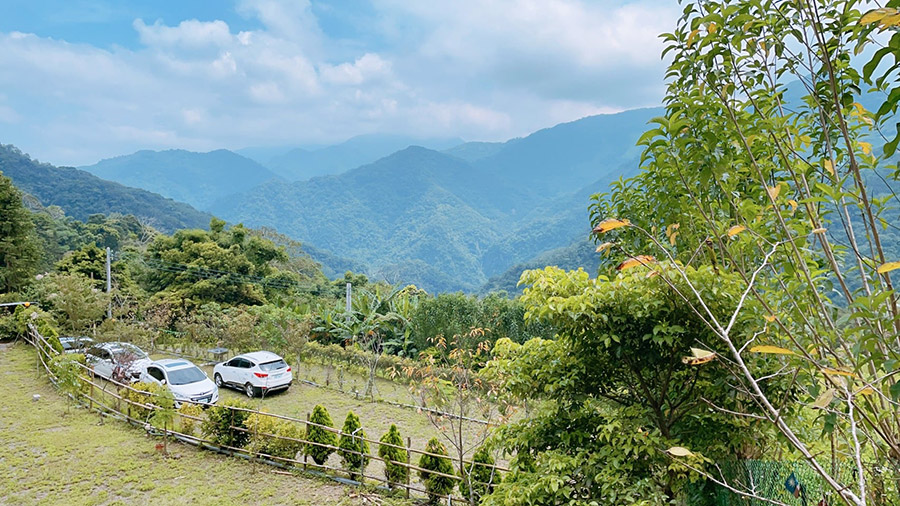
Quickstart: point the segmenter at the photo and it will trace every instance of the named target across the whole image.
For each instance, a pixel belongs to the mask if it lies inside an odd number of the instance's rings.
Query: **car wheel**
[[[218,388],[222,388],[224,384],[224,383],[220,374],[216,373],[214,376],[214,380],[215,384]]]
[[[252,399],[255,395],[255,389],[252,384],[248,382],[245,386],[244,390],[245,390],[246,395]]]

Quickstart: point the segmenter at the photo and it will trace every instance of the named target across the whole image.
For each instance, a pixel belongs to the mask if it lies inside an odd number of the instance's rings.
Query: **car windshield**
[[[260,364],[260,369],[264,371],[271,371],[280,369],[288,367],[284,360],[279,359],[279,360],[271,362],[265,363]]]
[[[145,353],[139,348],[133,345],[128,344],[124,344],[119,347],[113,349],[112,352],[118,359],[129,355],[133,355],[135,360],[146,359],[148,358],[147,354]]]
[[[192,367],[168,371],[169,381],[171,385],[183,385],[201,381],[207,378],[205,374],[198,368],[195,366]]]

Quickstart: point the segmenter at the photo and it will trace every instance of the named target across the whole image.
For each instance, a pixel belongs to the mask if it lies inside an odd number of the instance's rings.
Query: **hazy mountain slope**
[[[497,240],[502,220],[497,206],[508,206],[516,191],[489,176],[485,176],[462,160],[420,147],[411,147],[376,162],[336,176],[328,176],[287,184],[266,183],[243,195],[218,202],[213,208],[217,214],[231,221],[241,221],[249,226],[268,225],[305,242],[326,247],[336,255],[362,261],[373,270],[390,267],[391,272],[409,272],[401,265],[408,261],[418,260],[436,268],[439,272],[428,274],[431,279],[454,280],[440,289],[475,289],[485,281],[480,265],[481,252]]]
[[[520,139],[516,139],[506,142],[468,142],[443,150],[442,152],[462,159],[471,162],[478,160],[497,154],[509,145],[510,143],[515,142]]]
[[[339,144],[315,150],[303,149],[298,148],[270,159],[265,165],[286,179],[293,181],[307,180],[313,177],[338,174],[375,161],[410,146],[420,146],[438,150],[461,144],[462,140],[457,138],[445,139],[423,139],[405,136],[372,134],[357,136]]]
[[[186,202],[197,208],[207,210],[213,201],[258,185],[275,177],[275,174],[256,162],[227,150],[218,150],[206,153],[200,153],[181,150],[151,151],[143,150],[132,154],[104,160],[83,169],[101,178],[145,189],[179,201]]]
[[[485,294],[493,292],[503,291],[511,295],[520,293],[523,287],[517,285],[523,271],[531,269],[541,269],[547,266],[556,266],[566,270],[574,270],[581,267],[593,277],[597,274],[600,265],[601,255],[595,251],[596,246],[585,234],[566,246],[543,252],[536,257],[524,262],[515,265],[509,268],[501,274],[491,277],[481,289],[480,293]]]
[[[570,245],[573,237],[587,236],[591,228],[588,210],[591,194],[606,192],[610,183],[621,177],[630,177],[638,172],[638,159],[605,172],[604,176],[574,193],[561,196],[540,205],[535,206],[517,226],[484,252],[482,260],[482,270],[488,278],[501,274],[512,265],[531,260],[545,252]]]
[[[294,146],[253,146],[232,150],[232,151],[246,158],[248,158],[264,166],[266,166],[271,159],[281,156],[294,149]]]
[[[663,113],[662,108],[628,110],[623,113],[592,116],[539,131],[519,140],[508,142],[503,149],[494,155],[479,159],[473,162],[475,166],[505,179],[514,179],[541,194],[556,195],[569,192],[597,179],[605,172],[616,170],[638,159],[642,148],[635,145],[636,141],[647,128],[650,119]]]
[[[101,179],[87,172],[69,167],[58,167],[37,162],[11,145],[0,145],[0,171],[12,179],[16,186],[37,198],[43,206],[56,205],[64,209],[66,214],[83,221],[93,214],[107,214],[111,213],[132,214],[139,218],[148,219],[154,227],[169,233],[180,228],[207,228],[211,215],[198,211],[189,205],[171,200],[142,189],[132,188]]]
[[[399,282],[408,282],[437,290],[476,289],[489,277],[503,273],[513,265],[533,259],[546,251],[568,246],[573,238],[589,230],[588,207],[590,194],[606,191],[611,181],[636,173],[640,148],[633,146],[650,119],[662,110],[648,109],[584,118],[503,143],[466,143],[438,152],[414,146],[345,173],[287,184],[265,184],[244,194],[218,201],[211,210],[231,221],[272,226],[296,239],[325,248],[337,255],[365,263],[370,273]]]

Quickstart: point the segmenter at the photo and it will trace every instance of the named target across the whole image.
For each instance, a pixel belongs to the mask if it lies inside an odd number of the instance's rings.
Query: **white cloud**
[[[360,85],[371,80],[389,76],[391,72],[391,63],[382,59],[379,55],[371,53],[367,53],[352,63],[343,63],[339,65],[333,66],[325,64],[320,69],[321,76],[323,81],[328,83],[340,85]]]
[[[458,0],[454,2],[409,2],[398,0],[372,0],[375,12],[365,37],[348,41],[346,33],[335,39],[320,27],[308,0],[241,0],[237,10],[263,26],[238,32],[222,20],[186,20],[170,25],[137,19],[132,23],[142,45],[138,49],[102,48],[16,32],[0,35],[0,90],[0,138],[53,163],[86,164],[105,157],[142,149],[184,148],[191,149],[339,141],[358,134],[377,132],[435,136],[458,136],[474,140],[501,140],[587,115],[658,103],[663,89],[658,34],[673,26],[678,7],[662,0],[640,0],[620,6],[607,0]]]
[[[133,24],[139,35],[141,42],[148,46],[202,48],[212,46],[220,47],[228,45],[232,42],[233,38],[226,23],[222,21],[202,22],[195,19],[183,21],[174,27],[164,26],[159,20],[152,25],[146,25],[142,19],[136,19]]]

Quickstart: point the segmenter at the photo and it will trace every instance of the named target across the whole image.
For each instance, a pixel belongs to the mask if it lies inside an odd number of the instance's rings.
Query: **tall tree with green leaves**
[[[710,331],[723,351],[717,356],[732,369],[731,383],[751,401],[731,415],[739,419],[764,421],[780,433],[788,451],[822,479],[834,499],[858,506],[900,495],[900,382],[896,372],[900,357],[900,311],[894,270],[900,268],[898,213],[895,117],[899,104],[900,36],[897,32],[900,2],[892,1],[882,8],[854,0],[834,0],[753,2],[723,0],[687,3],[674,31],[664,35],[669,65],[665,115],[656,119],[640,142],[645,147],[642,174],[615,186],[609,196],[592,204],[593,223],[613,266],[633,262],[644,272],[655,272],[658,258],[671,267],[660,276]],[[721,284],[740,288],[740,296],[729,310],[714,308],[715,294],[705,294],[690,280],[689,269],[704,264],[722,277]],[[799,391],[798,406],[792,411],[764,387],[776,378],[789,378]],[[741,495],[757,493],[709,472],[704,475]],[[846,465],[853,469],[852,475],[835,472]]]
[[[0,173],[0,291],[9,292],[20,290],[28,284],[35,274],[35,269],[40,261],[41,252],[34,236],[34,225],[31,219],[29,211],[23,207],[21,192],[13,185],[11,180]]]

